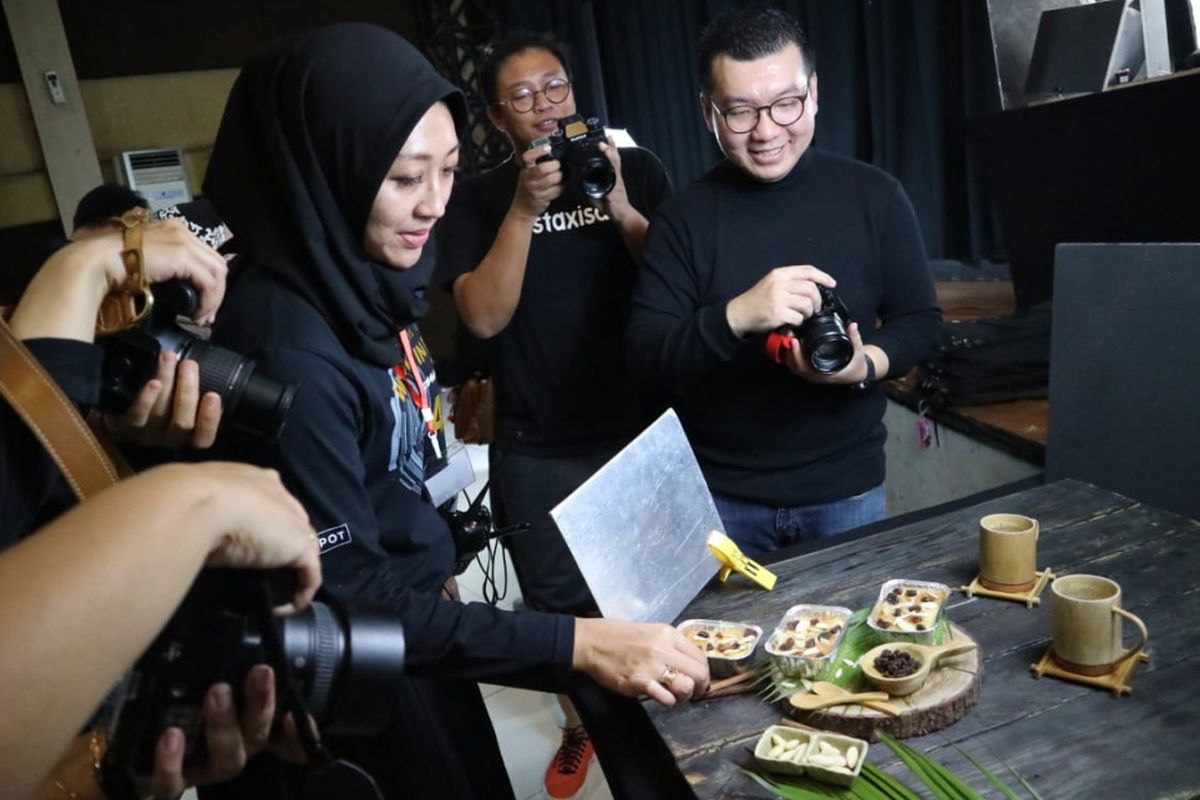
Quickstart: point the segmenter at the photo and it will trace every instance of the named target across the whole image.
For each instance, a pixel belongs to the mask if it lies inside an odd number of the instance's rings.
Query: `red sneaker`
[[[587,779],[589,766],[594,756],[594,749],[588,734],[582,726],[564,729],[561,745],[547,768],[544,779],[544,785],[547,796],[556,800],[564,800],[575,797],[584,787]]]

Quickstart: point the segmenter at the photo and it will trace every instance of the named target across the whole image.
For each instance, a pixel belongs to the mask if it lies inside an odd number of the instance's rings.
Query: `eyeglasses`
[[[539,90],[534,90],[527,88],[521,88],[514,91],[506,101],[498,101],[494,105],[503,106],[508,105],[515,113],[528,113],[534,108],[536,94],[543,94],[548,102],[556,105],[561,103],[567,99],[572,85],[571,81],[555,78],[550,80]]]
[[[785,127],[795,123],[803,114],[807,98],[806,94],[779,98],[769,105],[758,106],[748,105],[736,105],[726,109],[721,109],[710,99],[713,110],[723,117],[729,130],[734,133],[748,133],[756,128],[760,120],[761,112],[766,111],[773,122],[780,126]]]

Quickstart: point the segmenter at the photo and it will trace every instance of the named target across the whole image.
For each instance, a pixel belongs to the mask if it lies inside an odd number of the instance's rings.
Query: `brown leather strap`
[[[97,319],[97,332],[105,335],[129,328],[148,315],[153,305],[153,298],[143,266],[143,238],[145,226],[150,222],[148,209],[137,207],[120,216],[112,218],[111,223],[123,233],[123,248],[121,258],[126,271],[126,277],[122,284],[111,291],[102,302]]]
[[[6,322],[0,319],[0,393],[26,423],[56,462],[77,497],[83,500],[116,483],[121,475],[92,430],[83,419],[76,408],[36,359],[14,334]]]

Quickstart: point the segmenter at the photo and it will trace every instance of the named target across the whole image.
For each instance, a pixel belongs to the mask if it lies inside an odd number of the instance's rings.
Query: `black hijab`
[[[442,78],[412,45],[390,30],[362,23],[343,23],[320,28],[263,57],[248,62],[237,79],[225,108],[203,190],[233,232],[245,257],[238,270],[267,270],[321,311],[351,354],[385,367],[396,363],[396,331],[426,313],[424,293],[434,266],[430,247],[415,266],[402,270],[372,262],[363,245],[365,226],[378,189],[413,128],[435,102],[446,102],[461,132],[465,118],[465,103],[459,90]]]

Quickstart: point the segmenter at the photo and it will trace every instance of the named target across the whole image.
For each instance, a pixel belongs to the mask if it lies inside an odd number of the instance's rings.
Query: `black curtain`
[[[806,29],[818,66],[820,101],[816,145],[878,165],[900,180],[913,201],[931,257],[973,261],[998,255],[998,239],[982,186],[975,178],[965,144],[964,123],[968,117],[1000,109],[984,0],[790,0],[772,3],[793,13]],[[552,30],[571,44],[576,54],[579,110],[597,115],[613,127],[627,128],[636,141],[661,157],[677,186],[687,185],[721,157],[703,124],[698,103],[699,85],[696,49],[700,31],[715,12],[736,2],[726,0],[502,0],[498,6],[501,29]]]

